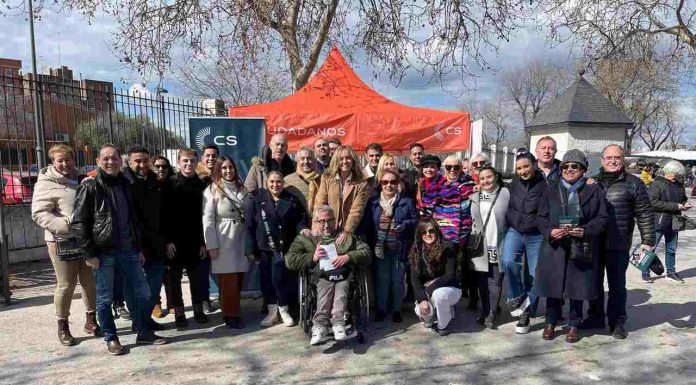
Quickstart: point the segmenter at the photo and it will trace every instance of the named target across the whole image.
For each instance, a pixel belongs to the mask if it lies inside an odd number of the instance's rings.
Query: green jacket
[[[328,238],[308,237],[300,234],[295,239],[285,256],[285,262],[288,269],[295,271],[300,271],[314,268],[318,264],[313,261],[313,256],[317,246],[321,240],[323,244],[329,244],[334,242],[335,237]],[[368,245],[352,235],[348,235],[345,242],[341,245],[336,245],[338,255],[346,254],[349,258],[349,263],[361,267],[365,267],[369,265],[371,261],[371,252]]]

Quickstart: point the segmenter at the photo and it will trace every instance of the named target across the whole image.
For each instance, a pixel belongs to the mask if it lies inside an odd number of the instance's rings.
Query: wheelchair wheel
[[[363,331],[367,329],[370,317],[369,310],[370,302],[367,277],[363,272],[359,273],[356,281],[357,289],[355,293],[357,295],[354,312],[355,311],[354,317],[356,325],[356,330]],[[363,339],[362,333],[359,333],[358,338]]]
[[[312,325],[311,321],[314,311],[313,297],[310,282],[310,278],[307,272],[301,272],[299,279],[299,293],[300,315],[300,326],[306,334],[310,334]]]

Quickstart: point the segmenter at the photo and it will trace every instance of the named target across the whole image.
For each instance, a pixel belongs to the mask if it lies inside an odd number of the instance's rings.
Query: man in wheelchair
[[[338,237],[334,212],[328,205],[315,207],[313,215],[311,236],[298,235],[285,256],[286,265],[290,270],[299,271],[310,270],[317,283],[317,309],[312,319],[311,344],[316,345],[326,340],[329,334],[328,329],[331,325],[335,340],[339,341],[348,339],[344,317],[348,306],[349,284],[353,268],[369,265],[371,257],[370,247],[351,234],[346,234],[343,242],[339,244],[336,240]],[[332,250],[335,246],[336,254],[328,253],[327,249]],[[324,263],[319,262],[324,258]]]

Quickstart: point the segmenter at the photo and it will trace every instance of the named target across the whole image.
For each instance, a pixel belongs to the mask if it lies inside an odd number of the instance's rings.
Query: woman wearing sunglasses
[[[546,322],[542,336],[546,340],[552,340],[555,336],[555,329],[561,316],[563,299],[569,300],[568,327],[566,331],[566,342],[573,343],[579,340],[578,328],[583,318],[582,311],[583,301],[588,301],[596,298],[598,289],[598,262],[601,243],[601,236],[605,229],[608,218],[604,196],[597,184],[588,185],[583,175],[587,169],[587,161],[583,151],[572,149],[565,154],[561,163],[561,178],[559,182],[547,187],[540,201],[537,219],[538,228],[544,238],[537,266],[535,289],[539,297],[546,297]]]
[[[475,272],[474,276],[481,300],[482,312],[477,322],[491,329],[495,329],[496,317],[501,296],[504,273],[499,267],[499,259],[502,253],[505,236],[507,229],[506,213],[510,197],[510,193],[507,188],[499,186],[498,179],[499,175],[495,169],[490,166],[485,166],[479,171],[480,191],[471,195],[471,215],[473,219],[472,232],[469,242],[474,242],[478,239],[482,246],[471,252],[468,256],[468,269]]]
[[[409,260],[411,272],[411,282],[416,300],[415,313],[423,322],[424,327],[431,328],[441,336],[447,336],[451,331],[447,328],[454,317],[453,309],[461,297],[462,293],[456,274],[457,256],[454,245],[444,239],[437,223],[431,217],[420,221],[416,229],[415,242],[409,254]]]
[[[382,322],[388,311],[392,313],[392,321],[396,323],[401,322],[401,304],[404,292],[404,280],[409,251],[412,241],[417,219],[417,213],[414,202],[411,198],[404,196],[399,192],[400,178],[398,172],[390,169],[378,172],[380,191],[368,201],[361,225],[360,232],[366,235],[367,242],[375,254],[374,271],[375,293],[377,301],[377,310],[375,321]]]

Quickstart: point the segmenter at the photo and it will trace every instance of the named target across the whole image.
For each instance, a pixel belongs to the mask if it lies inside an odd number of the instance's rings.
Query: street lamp
[[[158,86],[155,91],[156,91],[156,96],[160,104],[160,120],[159,124],[162,129],[162,153],[166,156],[165,152],[167,148],[167,135],[165,111],[165,106],[163,94],[167,94],[168,90],[162,87]]]
[[[33,80],[33,84],[32,100],[34,108],[34,122],[37,159],[38,168],[41,169],[46,166],[46,162],[44,148],[45,146],[43,124],[43,110],[40,81],[38,77],[36,66],[36,54],[34,28],[34,21],[33,4],[32,0],[27,0],[28,4],[31,54],[32,70],[32,78],[30,81],[30,85]]]

